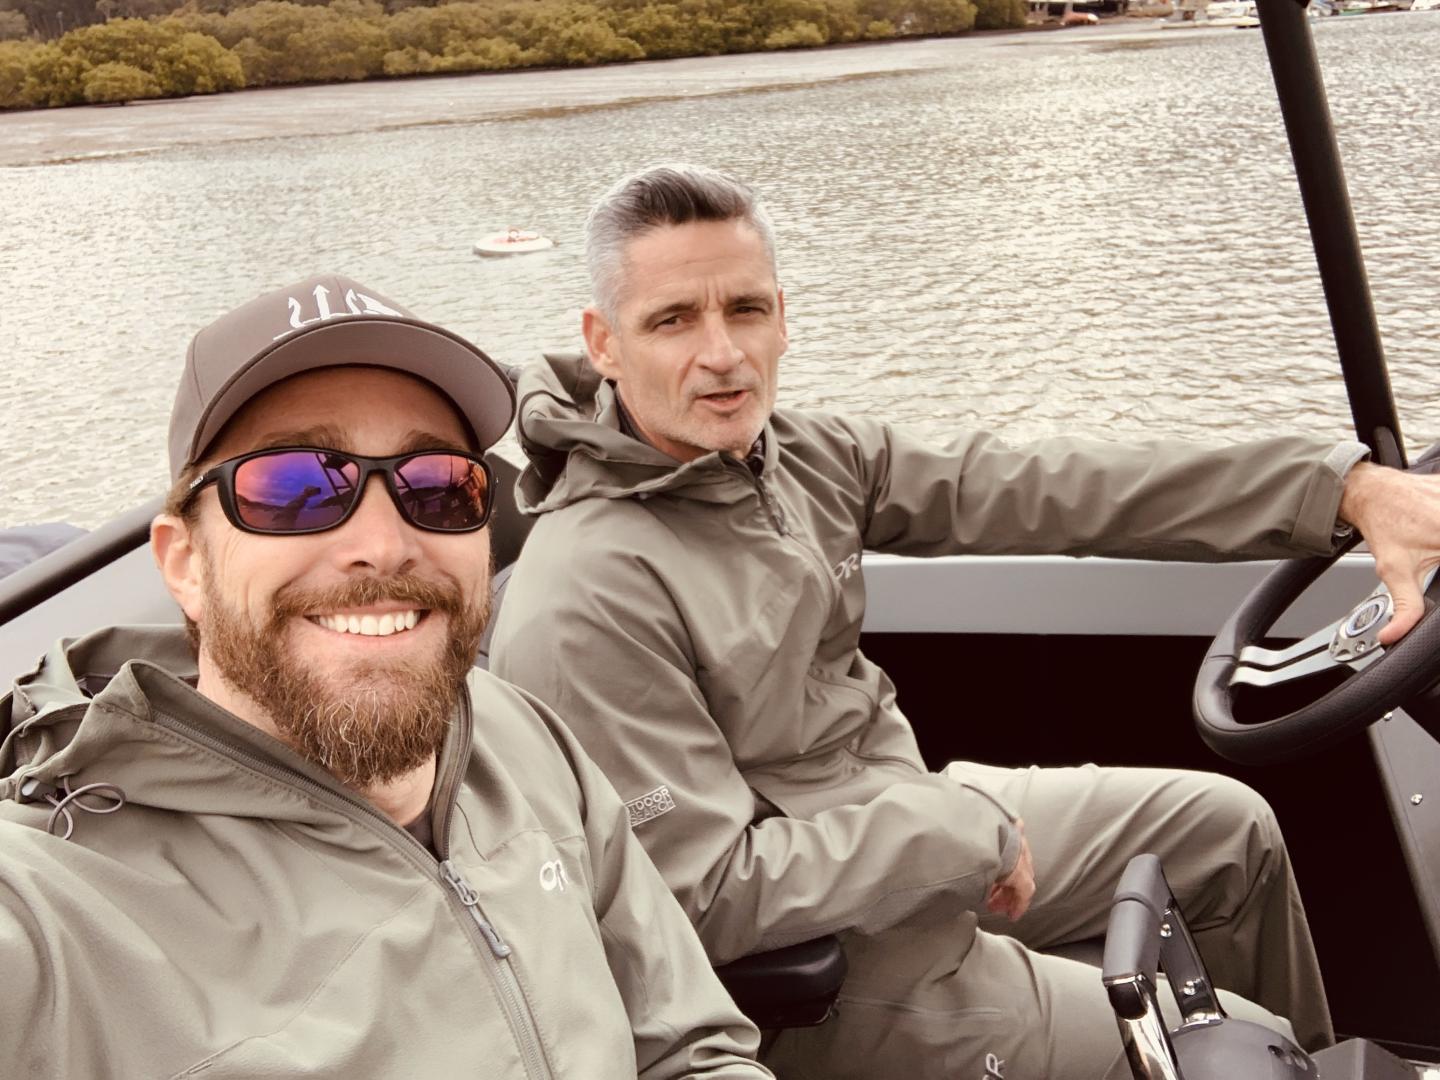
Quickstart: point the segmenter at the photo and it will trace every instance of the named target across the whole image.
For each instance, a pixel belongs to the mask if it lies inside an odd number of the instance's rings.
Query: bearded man
[[[347,278],[324,276],[264,296],[221,318],[193,339],[170,422],[171,498],[151,531],[154,556],[189,630],[117,627],[55,648],[0,706],[0,971],[0,1040],[9,1074],[40,1078],[270,1075],[760,1079],[771,1075],[750,1060],[759,1038],[722,989],[682,913],[629,831],[623,804],[550,710],[471,666],[487,618],[493,478],[482,454],[509,426],[515,402],[509,382],[479,349]]]
[[[521,377],[519,433],[530,462],[518,485],[521,508],[539,516],[513,573],[492,644],[493,669],[559,710],[629,804],[636,830],[717,962],[840,931],[850,967],[834,1021],[779,1033],[764,1053],[778,1075],[843,1080],[995,1078],[1010,1080],[1116,1080],[1130,1075],[1096,969],[1042,950],[1101,935],[1120,872],[1135,853],[1160,854],[1217,984],[1250,1000],[1226,997],[1227,1009],[1296,1033],[1307,1048],[1332,1040],[1323,986],[1284,842],[1270,808],[1246,786],[1214,774],[1153,769],[1000,769],[962,760],[931,774],[886,674],[859,649],[866,585],[854,568],[865,549],[908,555],[1040,553],[1188,559],[1269,558],[1328,553],[1346,523],[1364,533],[1397,606],[1381,642],[1394,641],[1423,613],[1419,575],[1440,558],[1440,480],[1370,465],[1360,444],[1288,436],[1240,446],[1196,446],[1161,440],[1128,446],[1066,437],[1013,448],[987,432],[962,432],[938,446],[874,417],[774,407],[788,331],[771,224],[751,187],[717,171],[686,165],[648,169],[619,181],[594,207],[586,227],[593,304],[583,313],[584,355],[551,355]],[[994,722],[966,715],[959,673],[955,724]]]

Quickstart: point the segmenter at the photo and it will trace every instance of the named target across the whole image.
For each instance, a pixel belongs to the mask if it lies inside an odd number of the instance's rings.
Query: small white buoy
[[[474,253],[484,256],[494,256],[526,253],[547,250],[555,246],[553,240],[533,231],[511,227],[506,230],[483,238],[474,245]]]

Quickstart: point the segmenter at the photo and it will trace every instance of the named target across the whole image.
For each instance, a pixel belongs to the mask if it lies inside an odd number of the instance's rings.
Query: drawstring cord
[[[63,818],[65,826],[61,840],[69,840],[75,830],[75,819],[71,808],[98,815],[114,813],[125,805],[126,795],[118,786],[107,782],[90,783],[71,790],[69,776],[60,778],[60,789],[33,778],[22,783],[20,791],[21,800],[27,802],[48,802],[53,808],[44,828],[48,834],[57,836],[56,825]],[[100,806],[87,805],[81,798],[88,796],[106,801]]]

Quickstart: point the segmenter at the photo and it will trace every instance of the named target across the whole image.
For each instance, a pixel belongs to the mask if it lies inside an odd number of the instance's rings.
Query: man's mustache
[[[399,574],[386,577],[366,577],[328,587],[314,588],[290,587],[277,593],[273,607],[275,617],[280,618],[328,613],[347,608],[359,607],[388,602],[456,614],[464,609],[463,596],[458,585],[433,582],[412,574]]]

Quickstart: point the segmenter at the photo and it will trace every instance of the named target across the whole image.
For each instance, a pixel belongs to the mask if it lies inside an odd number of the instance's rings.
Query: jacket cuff
[[[964,781],[956,781],[957,785],[983,797],[993,805],[1004,818],[1005,839],[1001,847],[999,868],[995,877],[997,881],[1008,875],[1014,868],[1018,860],[1021,848],[1021,832],[1014,826],[1019,816],[992,793],[971,783]]]
[[[1349,527],[1339,520],[1338,512],[1346,478],[1353,466],[1369,457],[1370,449],[1360,442],[1346,441],[1334,446],[1319,464],[1302,501],[1290,539],[1295,546],[1319,554],[1330,554],[1349,534]]]
[[[1022,835],[1012,822],[1007,825],[1007,837],[1001,852],[1000,864],[995,877],[997,882],[1008,876],[1014,869],[1018,861],[1022,847]]]

